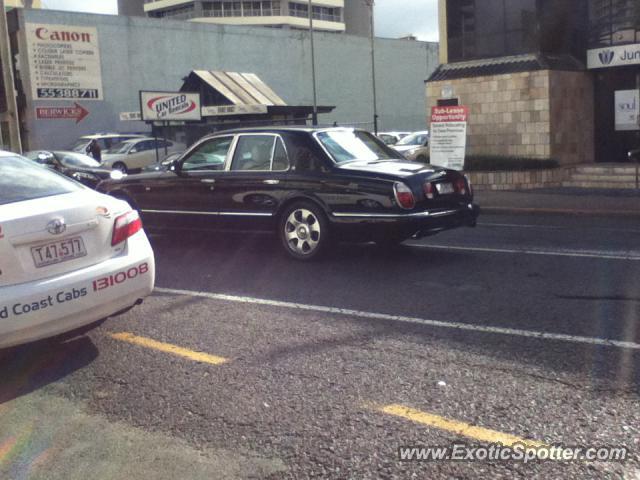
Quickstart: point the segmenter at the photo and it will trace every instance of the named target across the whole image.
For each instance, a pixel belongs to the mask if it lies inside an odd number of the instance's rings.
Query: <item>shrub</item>
[[[472,155],[466,157],[465,164],[465,171],[517,171],[538,170],[553,169],[559,166],[558,160],[552,159],[542,159],[527,157],[497,156],[483,155]]]

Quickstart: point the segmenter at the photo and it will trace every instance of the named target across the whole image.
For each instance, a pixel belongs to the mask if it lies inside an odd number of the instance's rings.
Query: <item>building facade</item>
[[[308,1],[302,0],[269,0],[247,1],[203,0],[147,0],[144,5],[145,14],[152,18],[162,18],[228,25],[259,26],[278,28],[308,29],[309,21]],[[344,16],[344,0],[313,0],[312,7],[312,14],[315,30],[334,32],[345,32],[346,28]]]
[[[616,111],[620,118],[623,108],[630,110],[640,88],[640,3],[636,0],[439,0],[440,16],[440,66],[427,82],[428,106],[447,104],[464,104],[470,106],[469,147],[471,154],[529,157],[544,159],[553,158],[564,164],[591,162],[625,162],[627,150],[640,145],[638,134],[640,126],[615,124]],[[628,99],[626,107],[621,105],[620,98]]]
[[[23,145],[28,149],[58,149],[68,147],[79,135],[102,131],[128,132],[149,131],[149,126],[134,119],[140,110],[139,90],[178,91],[184,83],[184,77],[194,70],[226,71],[256,74],[292,107],[312,105],[313,101],[309,33],[301,30],[231,26],[190,22],[33,9],[14,9],[9,17]],[[373,101],[371,75],[370,39],[318,31],[315,36],[317,89],[318,105],[336,106],[335,110],[320,115],[320,124],[354,125],[373,129]],[[424,81],[437,67],[438,43],[375,39],[376,62],[386,67],[376,69],[377,100],[380,128],[391,130],[419,130],[425,128]]]

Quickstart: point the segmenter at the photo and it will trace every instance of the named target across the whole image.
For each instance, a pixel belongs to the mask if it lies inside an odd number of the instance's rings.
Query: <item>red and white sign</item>
[[[430,164],[463,171],[466,152],[466,139],[467,121],[469,117],[469,108],[466,106],[439,106],[432,107],[431,118],[430,145]]]
[[[158,92],[140,91],[141,116],[143,121],[201,121],[201,105],[199,93],[167,92]]]
[[[88,116],[90,112],[78,103],[74,103],[74,106],[66,107],[36,107],[36,119],[48,120],[55,119],[53,120],[66,119],[74,119],[76,124],[78,123]]]

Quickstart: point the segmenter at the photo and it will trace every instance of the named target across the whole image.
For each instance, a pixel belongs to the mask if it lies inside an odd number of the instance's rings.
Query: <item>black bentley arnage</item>
[[[127,176],[120,180],[108,180],[99,184],[99,190],[128,201],[141,212],[146,227],[153,229],[185,228],[202,229],[270,229],[278,234],[286,251],[296,259],[311,259],[320,254],[331,241],[373,241],[383,244],[395,244],[412,237],[417,238],[460,226],[474,226],[480,210],[473,202],[471,186],[460,172],[406,160],[367,131],[348,128],[320,128],[270,127],[241,129],[216,133],[201,139],[163,171]]]

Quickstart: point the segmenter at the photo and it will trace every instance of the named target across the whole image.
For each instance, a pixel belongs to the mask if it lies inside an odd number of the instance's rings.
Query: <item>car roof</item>
[[[154,137],[137,137],[135,138],[130,138],[122,141],[121,143],[134,143],[142,141],[156,140],[155,139]],[[165,140],[160,138],[157,140]]]
[[[18,156],[20,155],[10,151],[8,151],[0,150],[0,157],[11,157]]]
[[[105,134],[96,134],[84,135],[79,138],[84,139],[88,139],[109,138],[121,137],[140,138],[144,138],[147,136],[140,134],[117,133],[107,133]]]
[[[366,130],[350,127],[320,127],[298,126],[269,126],[267,127],[248,127],[219,131],[206,135],[206,137],[210,137],[248,133],[280,133],[295,132],[310,133],[336,131],[352,131],[356,130],[361,131],[366,131]]]

